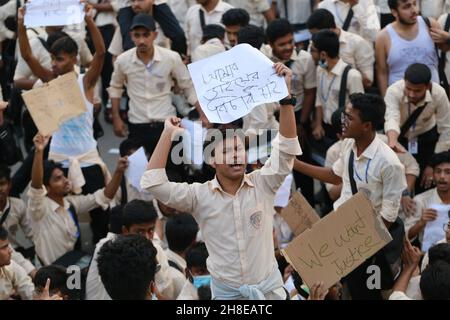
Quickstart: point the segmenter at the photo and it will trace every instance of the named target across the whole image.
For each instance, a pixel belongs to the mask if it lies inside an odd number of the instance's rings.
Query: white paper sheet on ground
[[[197,166],[201,167],[203,163],[203,145],[207,133],[207,129],[202,126],[201,122],[195,122],[188,119],[184,118],[181,122],[182,127],[186,129],[183,133],[183,154],[185,159],[189,164],[193,164]]]
[[[427,222],[424,232],[422,244],[422,252],[428,252],[429,248],[445,237],[445,232],[443,226],[448,223],[449,219],[450,205],[435,204],[430,206],[430,208],[436,210],[438,214],[437,219],[433,221]]]
[[[24,19],[24,23],[26,27],[53,26],[63,26],[67,25],[78,24],[82,22],[85,14],[83,9],[84,5],[78,0],[31,0],[26,5],[26,11]]]
[[[274,206],[283,208],[287,206],[288,204],[291,191],[291,188],[293,179],[293,175],[289,174],[285,179],[283,183],[278,190],[275,196],[274,202]]]
[[[189,70],[198,98],[201,107],[210,122],[215,123],[229,123],[246,115],[256,106],[266,103],[276,102],[286,97],[288,93],[284,78],[276,74],[271,60],[258,50],[247,44],[241,44],[227,51],[188,65]]]
[[[148,162],[143,146],[135,152],[130,156],[128,158],[129,165],[126,171],[126,177],[129,183],[138,190],[142,191],[140,185],[140,181],[147,167]]]

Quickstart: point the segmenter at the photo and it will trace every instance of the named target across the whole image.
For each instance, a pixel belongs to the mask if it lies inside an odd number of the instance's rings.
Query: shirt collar
[[[52,211],[52,212],[56,212],[60,205],[50,198],[48,198],[50,202],[50,207]],[[64,198],[64,209],[67,211],[70,207],[70,203]]]
[[[353,146],[352,148],[355,155],[355,159],[360,159],[363,157],[372,160],[374,159],[376,152],[377,154],[378,147],[381,141],[377,135],[376,135],[373,141],[372,142],[364,151],[360,156],[361,157],[357,157],[356,143],[354,142]]]
[[[154,53],[153,58],[150,63],[150,64],[161,61],[162,57],[162,53],[161,53],[159,48],[157,45],[153,45],[154,49]],[[135,48],[133,48],[134,52],[134,54],[132,54],[132,61],[133,63],[137,63],[144,64],[139,58],[137,54],[137,49]]]
[[[210,181],[210,188],[213,190],[218,190],[221,192],[226,193],[222,188],[217,178],[217,176],[216,175],[214,179]],[[254,186],[253,182],[249,179],[247,175],[244,175],[244,177],[240,187],[239,186],[239,191],[243,186],[244,184],[248,185],[250,187],[254,187]]]
[[[342,75],[347,64],[342,61],[344,60],[340,59],[339,59],[337,63],[333,68],[331,71],[331,73],[337,76],[341,76]]]

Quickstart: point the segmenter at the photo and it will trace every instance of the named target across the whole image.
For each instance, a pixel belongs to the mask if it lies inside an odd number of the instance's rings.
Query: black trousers
[[[181,54],[187,54],[187,49],[186,38],[184,32],[170,8],[166,3],[153,6],[153,17],[159,24],[163,32],[171,41],[171,49]],[[126,7],[119,10],[117,17],[123,41],[123,48],[125,51],[134,47],[134,43],[132,42],[129,30],[133,18],[135,14],[131,7]]]
[[[434,128],[422,134],[417,137],[418,147],[418,153],[413,155],[419,165],[422,174],[424,169],[429,163],[431,158],[434,153],[435,147],[439,138],[438,130],[436,125]],[[426,190],[420,186],[421,177],[416,180],[416,184],[415,188],[416,194],[417,194],[422,192]],[[399,142],[408,150],[408,140],[405,138],[399,138]]]
[[[103,105],[106,105],[109,97],[108,93],[106,89],[108,88],[110,83],[113,70],[112,55],[107,51],[104,60],[104,62],[101,74],[102,84],[101,98],[102,98]],[[115,30],[114,25],[110,24],[110,25],[101,26],[99,29],[102,35],[106,49],[110,46]]]
[[[101,207],[94,209],[89,212],[91,220],[90,225],[93,235],[93,243],[94,245],[100,240],[106,237],[108,232],[109,218],[109,209],[104,210]],[[99,165],[95,165],[87,167],[82,167],[82,172],[85,179],[86,183],[82,188],[82,194],[85,195],[93,193],[100,189],[105,187],[105,181],[103,171]],[[65,168],[63,170],[67,177],[68,170],[69,169]]]

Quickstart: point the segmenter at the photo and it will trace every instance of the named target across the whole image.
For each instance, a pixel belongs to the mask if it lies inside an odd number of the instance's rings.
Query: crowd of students
[[[84,1],[84,22],[78,25],[27,28],[24,22],[28,5],[19,0],[0,0],[0,299],[77,299],[100,300],[120,299],[237,300],[339,300],[344,299],[393,300],[450,299],[450,221],[441,227],[442,240],[427,249],[422,247],[427,224],[439,218],[435,205],[450,206],[450,63],[450,0],[130,0]],[[329,289],[320,280],[309,288],[280,252],[295,236],[281,216],[280,196],[298,189],[323,218],[360,191],[366,194],[393,240]],[[274,72],[284,79],[290,95],[278,102],[259,105],[242,118],[226,125],[210,123],[200,104],[186,65],[232,49],[241,43],[253,46],[273,61]],[[88,111],[64,122],[50,137],[39,132],[20,94],[74,71]],[[203,149],[211,151],[202,166],[180,163],[173,158],[174,137],[183,133],[182,118],[197,121],[220,139],[207,140]],[[121,140],[116,168],[111,173],[97,147],[105,133],[101,124],[110,126]],[[138,188],[125,177],[129,156],[143,146],[149,162]],[[274,129],[278,134],[267,139],[271,155],[248,162],[248,137],[261,136]],[[381,287],[367,287],[368,267],[375,265],[381,269]]]

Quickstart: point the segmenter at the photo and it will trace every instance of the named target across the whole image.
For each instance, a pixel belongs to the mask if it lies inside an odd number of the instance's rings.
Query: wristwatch
[[[291,98],[285,98],[279,101],[279,104],[282,105],[290,105],[295,106],[297,102],[297,100],[295,96],[296,95],[291,95]]]
[[[404,189],[406,190],[403,190],[402,195],[402,197],[409,196],[411,197],[411,191],[410,193],[408,189]]]

